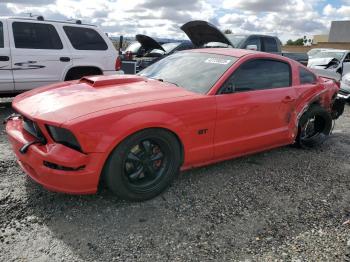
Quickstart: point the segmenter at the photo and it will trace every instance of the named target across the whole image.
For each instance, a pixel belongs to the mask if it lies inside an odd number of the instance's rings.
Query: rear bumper
[[[54,143],[43,145],[33,144],[24,155],[18,151],[23,145],[35,139],[23,129],[22,120],[18,119],[12,119],[7,122],[6,127],[7,134],[19,164],[26,174],[39,184],[52,191],[74,194],[91,194],[96,193],[99,181],[100,174],[103,166],[103,154],[99,153],[85,154],[78,152],[60,144]],[[67,171],[45,166],[43,161],[46,161],[61,166],[77,169],[73,171]]]

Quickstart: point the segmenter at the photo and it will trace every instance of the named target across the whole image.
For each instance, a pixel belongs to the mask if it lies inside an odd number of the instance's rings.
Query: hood
[[[99,76],[82,78],[78,81],[62,83],[42,88],[38,88],[20,95],[15,98],[12,104],[15,110],[30,118],[44,121],[48,123],[54,123],[61,124],[65,122],[88,114],[107,109],[135,104],[135,108],[140,103],[192,95],[192,93],[176,86],[168,83],[133,75],[115,75],[113,76]]]
[[[341,74],[337,73],[335,70],[325,69],[315,68],[311,68],[311,72],[312,71],[317,75],[321,77],[322,77],[335,80],[336,81],[340,81],[342,77],[341,78]]]
[[[216,42],[225,44],[233,46],[229,39],[215,26],[205,21],[198,20],[194,21],[191,21],[181,26],[181,28],[186,34],[192,42],[196,47],[201,47],[206,44],[212,42]]]
[[[326,58],[315,58],[309,59],[308,63],[308,67],[317,66],[325,67],[326,66],[334,59],[333,57],[330,57]]]
[[[154,39],[146,35],[138,34],[137,36],[136,34],[136,39],[141,45],[144,48],[146,52],[150,51],[154,49],[158,49],[163,51],[165,52],[164,48]]]

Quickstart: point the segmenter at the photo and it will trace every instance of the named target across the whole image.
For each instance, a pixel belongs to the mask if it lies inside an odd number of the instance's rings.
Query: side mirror
[[[257,51],[258,49],[257,45],[247,45],[246,49],[249,50]]]

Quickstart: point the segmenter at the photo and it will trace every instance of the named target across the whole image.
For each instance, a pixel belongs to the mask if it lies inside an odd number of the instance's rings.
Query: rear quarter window
[[[263,40],[264,50],[262,51],[269,52],[276,52],[278,51],[278,47],[276,39],[269,37],[264,37]]]
[[[315,75],[307,70],[301,67],[300,66],[299,71],[300,84],[313,84],[315,83],[317,79]]]
[[[3,28],[3,24],[4,23],[0,22],[0,48],[4,48],[4,39]]]
[[[109,48],[104,40],[96,30],[90,28],[86,28],[69,26],[64,26],[63,28],[69,40],[74,48],[78,50],[106,50]]]
[[[64,49],[60,38],[54,26],[50,24],[37,23],[19,22],[15,22],[12,24],[15,46],[16,48],[31,49],[53,49],[55,50],[60,49]]]

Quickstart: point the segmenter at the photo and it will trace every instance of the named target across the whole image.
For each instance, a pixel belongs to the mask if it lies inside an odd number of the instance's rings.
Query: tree
[[[302,38],[301,38],[294,40],[294,41],[290,39],[287,41],[287,45],[302,46],[304,45],[304,39]]]
[[[232,34],[232,30],[228,29],[226,29],[225,31],[224,29],[224,34]]]

